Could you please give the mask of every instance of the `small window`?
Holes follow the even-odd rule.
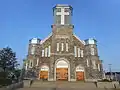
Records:
[[[48,49],[49,48],[45,48],[45,57],[47,57]]]
[[[74,46],[74,56],[77,57],[77,48],[78,47]]]
[[[48,49],[48,57],[50,57],[51,50],[51,46],[49,46]]]
[[[64,11],[65,12],[69,12],[69,8],[65,8]]]
[[[61,12],[61,8],[57,8],[56,11],[57,12]]]
[[[42,57],[44,57],[44,50],[42,50]]]
[[[57,43],[57,51],[59,51],[59,43]]]
[[[68,43],[66,43],[66,50],[68,53]]]
[[[61,51],[65,50],[64,49],[64,43],[61,43]]]
[[[80,48],[78,48],[78,57],[80,57]]]

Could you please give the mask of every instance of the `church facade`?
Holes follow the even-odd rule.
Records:
[[[80,40],[73,32],[74,26],[73,26],[71,21],[72,17],[72,7],[68,5],[56,5],[53,9],[54,24],[52,26],[52,31],[48,37],[43,40],[37,39],[39,38],[34,38],[29,41],[29,45],[27,58],[27,62],[25,65],[25,70],[32,70],[34,67],[34,71],[36,71],[37,78],[40,79],[45,79],[49,81],[56,81],[60,80],[65,81],[79,81],[83,80],[88,81],[102,79],[103,75],[103,69],[101,60],[99,59],[97,46],[97,42],[94,38],[90,38],[85,40]]]

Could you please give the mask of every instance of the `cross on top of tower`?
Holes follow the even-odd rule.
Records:
[[[61,24],[64,25],[65,23],[65,15],[69,15],[69,11],[68,13],[67,9],[65,13],[65,8],[63,7],[59,8],[61,9],[60,12],[56,12],[56,15],[60,15],[61,17]]]
[[[71,24],[71,19],[72,11],[72,7],[69,5],[63,4],[59,4],[57,5],[53,8],[54,12],[54,18],[55,16],[54,20],[55,18],[55,24],[65,25],[66,24]]]

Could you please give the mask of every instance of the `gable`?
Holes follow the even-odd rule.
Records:
[[[52,34],[51,32],[45,39],[41,40],[40,44],[41,44],[45,43],[48,39],[51,39],[49,38],[53,35]]]
[[[81,44],[85,45],[85,42],[79,38],[79,37],[74,34],[73,33],[73,38],[74,38],[80,42]]]

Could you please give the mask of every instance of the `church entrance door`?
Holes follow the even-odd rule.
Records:
[[[84,68],[80,66],[77,66],[76,69],[76,79],[77,81],[81,81],[84,80]]]
[[[42,66],[40,72],[40,79],[42,79],[47,80],[48,78],[48,73],[49,69],[48,66]]]
[[[68,79],[68,63],[66,61],[62,60],[60,61],[58,61],[56,69],[56,80],[67,81]]]

